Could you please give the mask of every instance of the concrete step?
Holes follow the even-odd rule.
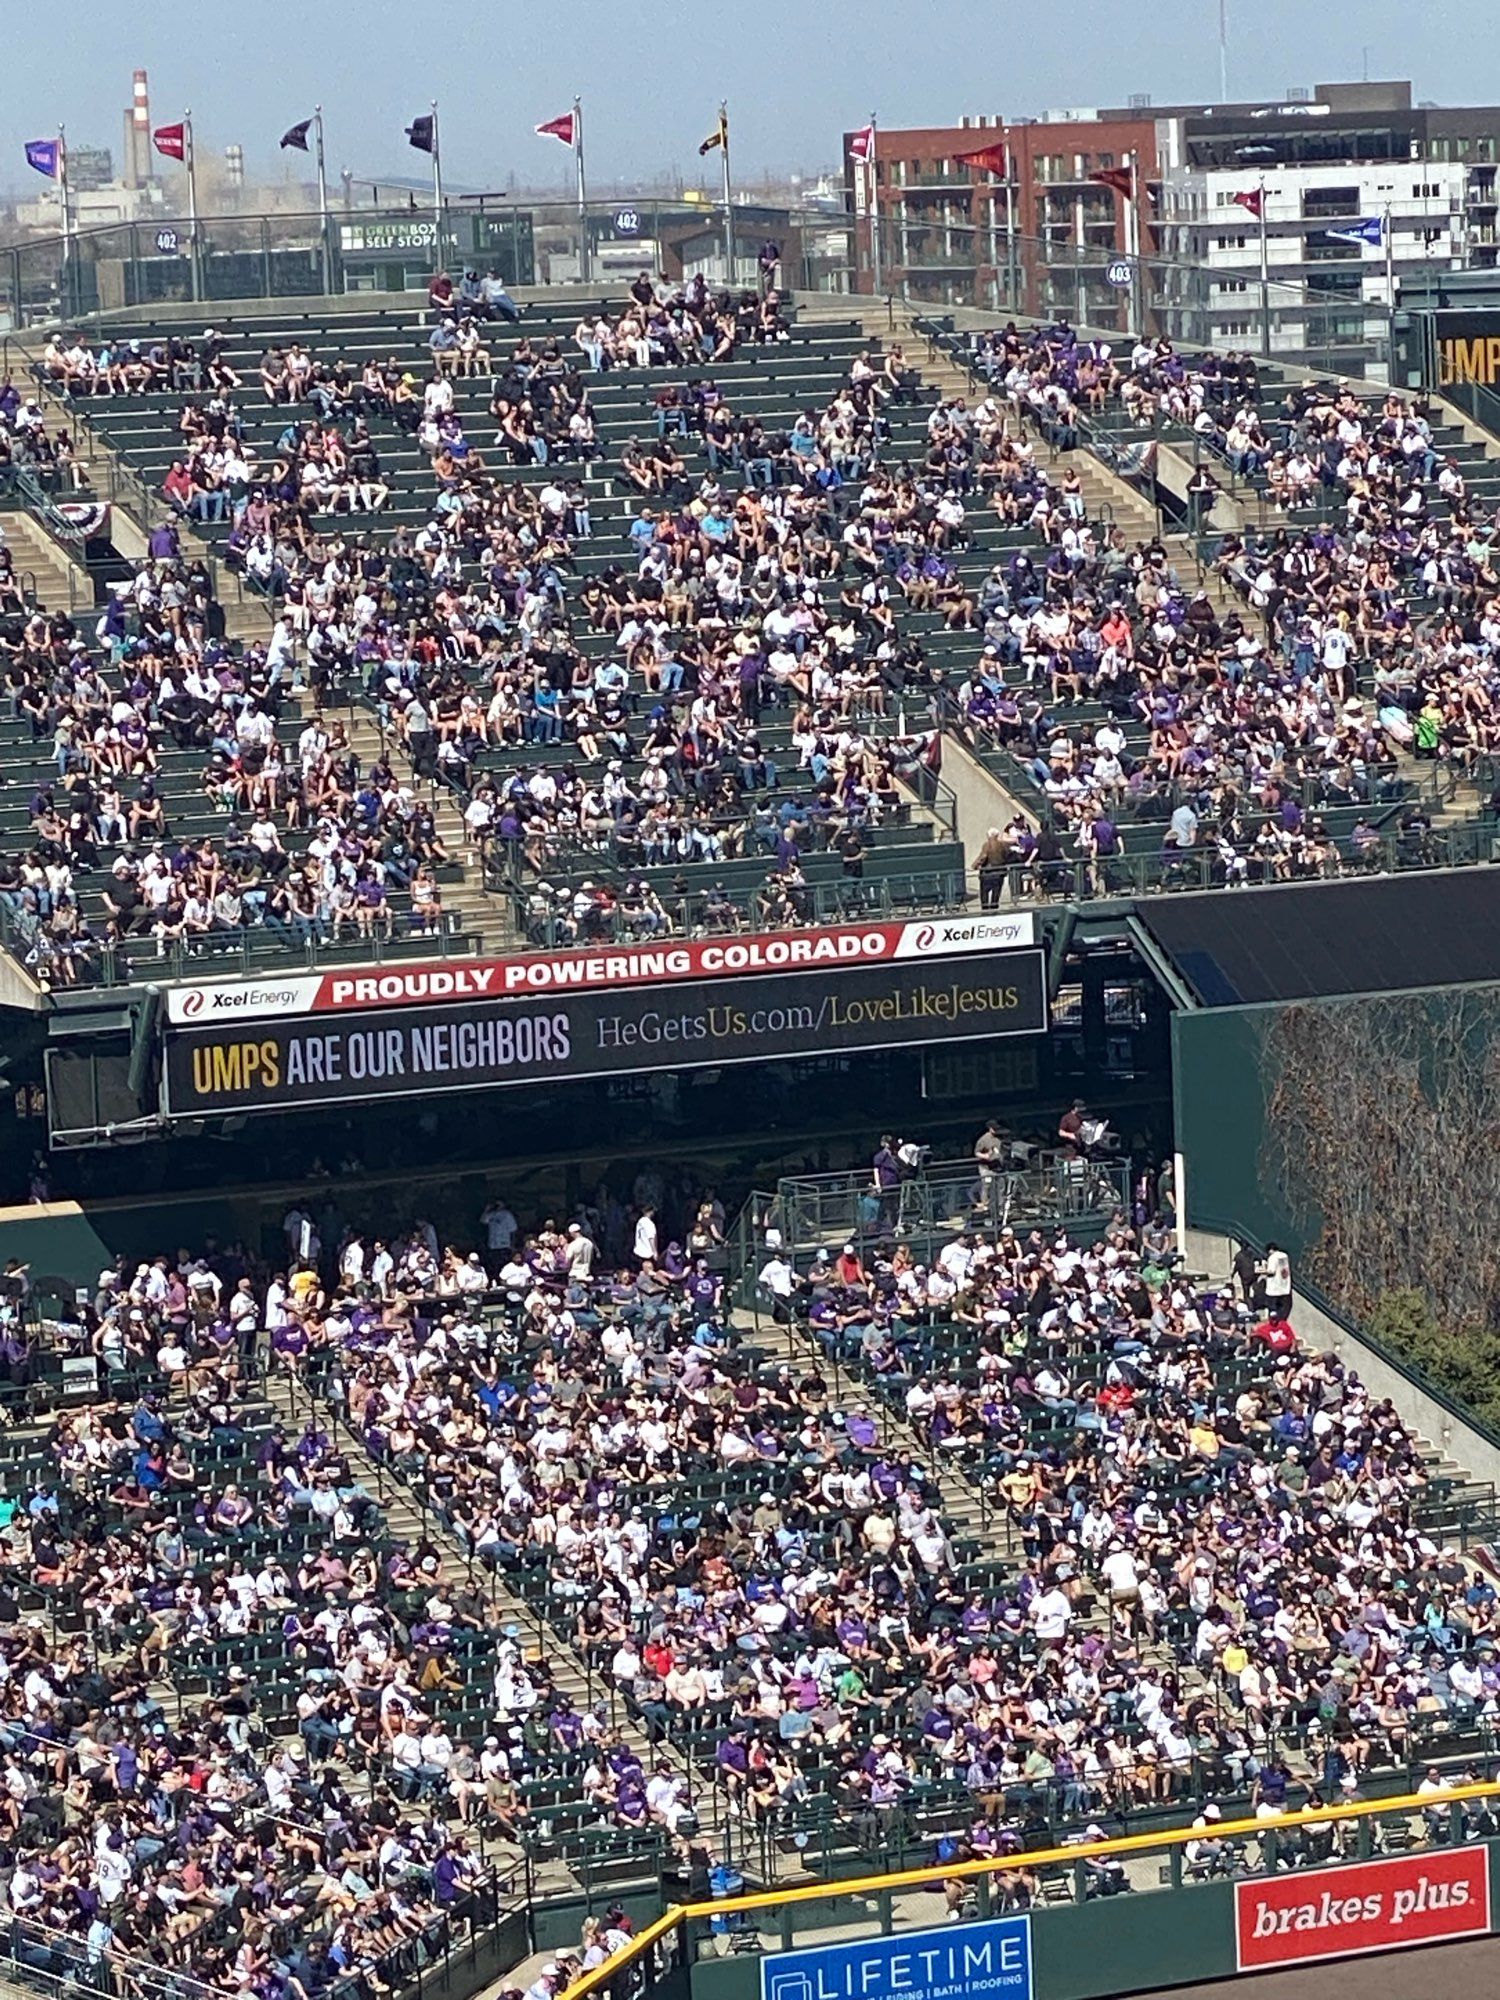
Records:
[[[514,1624],[528,1639],[532,1656],[545,1659],[554,1683],[573,1697],[575,1705],[588,1706],[601,1697],[600,1683],[577,1654],[554,1630],[540,1628],[531,1607],[507,1587],[503,1573],[473,1566],[453,1531],[434,1515],[425,1512],[395,1473],[372,1458],[338,1411],[300,1386],[295,1389],[283,1373],[268,1380],[265,1393],[289,1427],[298,1431],[313,1413],[317,1421],[336,1430],[338,1446],[358,1481],[377,1497],[394,1538],[426,1543],[437,1553],[444,1582],[455,1585],[483,1586],[490,1600],[496,1624]],[[621,1709],[617,1711],[617,1725],[645,1764],[663,1753]]]
[[[866,1402],[879,1424],[883,1443],[895,1450],[906,1449],[935,1481],[941,1511],[952,1519],[959,1536],[978,1538],[990,1554],[1009,1555],[1013,1553],[1007,1521],[991,1516],[976,1489],[960,1471],[935,1461],[930,1446],[902,1416],[856,1377],[850,1378],[841,1400],[846,1404]],[[797,1371],[813,1362],[826,1371],[827,1357],[816,1341],[796,1328],[776,1324],[740,1310],[734,1316],[734,1323],[753,1337],[756,1345],[766,1349],[771,1363],[784,1362]]]
[[[81,624],[91,619],[93,608],[93,585],[85,566],[71,557],[36,519],[22,509],[0,516],[0,532],[11,550],[17,572],[34,577],[37,601],[49,610],[71,611]]]

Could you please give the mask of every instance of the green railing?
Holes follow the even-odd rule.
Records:
[[[766,1226],[778,1227],[786,1250],[797,1256],[847,1240],[863,1244],[897,1232],[922,1260],[961,1230],[1015,1228],[1020,1234],[1036,1226],[1059,1226],[1105,1218],[1129,1205],[1129,1168],[1124,1162],[1059,1160],[1036,1166],[982,1173],[974,1159],[928,1162],[892,1188],[878,1189],[871,1169],[781,1178],[773,1195],[751,1197],[764,1204],[749,1235],[763,1243]]]
[[[196,942],[174,939],[100,940],[80,954],[70,948],[71,979],[59,975],[50,952],[37,947],[38,935],[46,930],[45,919],[28,925],[6,904],[0,901],[0,944],[43,984],[55,991],[108,989],[247,976],[276,978],[348,965],[374,965],[478,956],[484,947],[481,935],[462,928],[455,917],[431,934],[329,940],[263,924],[209,932]]]
[[[1130,261],[1134,281],[1122,288],[1108,274],[1122,259],[1101,219],[1100,241],[1080,246],[1069,232],[1008,235],[1003,225],[925,222],[882,194],[877,258],[869,219],[836,208],[758,204],[742,194],[734,201],[731,272],[722,205],[707,196],[694,200],[637,195],[587,205],[497,197],[449,199],[439,217],[404,189],[372,189],[373,204],[359,206],[353,190],[326,218],[314,210],[199,217],[162,216],[78,230],[68,246],[60,236],[38,238],[0,253],[0,308],[12,329],[78,320],[134,307],[305,299],[349,292],[420,291],[438,265],[494,267],[511,286],[579,285],[586,269],[592,294],[616,293],[642,267],[702,266],[715,281],[756,282],[758,247],[769,237],[780,246],[779,283],[788,290],[897,296],[914,305],[967,306],[1003,317],[1057,318],[1120,337],[1141,323],[1186,345],[1213,346],[1220,322],[1251,300],[1264,347],[1352,374],[1383,366],[1387,341],[1366,331],[1381,307],[1282,279],[1269,281],[1263,314],[1257,263],[1210,267],[1167,242]],[[971,196],[970,182],[952,182],[955,197]]]
[[[923,915],[961,914],[969,898],[968,880],[961,870],[936,869],[901,875],[810,884],[806,889],[808,923],[824,924],[851,923]],[[617,912],[606,918],[590,917],[580,933],[570,916],[571,890],[562,890],[550,904],[539,893],[544,886],[519,883],[503,850],[496,850],[486,859],[485,886],[513,898],[516,924],[524,939],[523,949],[556,949],[570,944],[649,943],[651,933],[636,929]],[[674,937],[722,933],[746,935],[787,929],[786,920],[757,908],[755,899],[730,896],[722,902],[703,889],[680,894],[657,892]],[[635,869],[634,873],[660,877],[675,864]],[[725,916],[726,905],[733,905],[734,919]]]

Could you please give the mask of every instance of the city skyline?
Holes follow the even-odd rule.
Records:
[[[1216,9],[1204,0],[1161,0],[1146,31],[1122,40],[1119,8],[1075,0],[1067,36],[1016,47],[1003,14],[974,0],[934,0],[916,32],[908,9],[825,0],[814,12],[789,0],[764,0],[751,23],[715,24],[707,47],[702,14],[674,0],[662,0],[649,18],[585,0],[569,15],[573,47],[560,51],[543,38],[514,47],[484,19],[451,18],[420,48],[400,46],[412,16],[385,4],[356,9],[339,0],[315,13],[270,0],[254,13],[226,18],[173,8],[154,18],[91,20],[60,65],[45,17],[33,10],[7,26],[12,59],[0,100],[0,187],[13,196],[34,192],[22,147],[66,124],[71,143],[119,150],[133,69],[148,70],[153,123],[175,120],[191,107],[202,160],[240,144],[250,181],[278,180],[287,166],[276,139],[319,100],[326,111],[330,180],[347,168],[359,179],[422,180],[423,159],[405,146],[404,127],[438,98],[445,178],[456,188],[565,186],[561,151],[532,128],[584,97],[591,180],[600,193],[678,173],[689,186],[714,177],[696,157],[705,119],[728,97],[736,178],[815,176],[838,166],[838,135],[878,113],[884,126],[951,125],[967,114],[1042,117],[1048,110],[1122,103],[1142,91],[1158,102],[1216,99],[1220,80]],[[1289,87],[1339,79],[1411,77],[1419,100],[1490,102],[1500,91],[1500,58],[1478,54],[1456,0],[1433,0],[1423,11],[1420,62],[1412,60],[1412,15],[1393,0],[1365,0],[1332,16],[1311,15],[1294,0],[1259,0],[1254,16],[1231,0],[1229,80],[1231,98],[1283,98]],[[155,167],[169,188],[177,169],[162,160]]]

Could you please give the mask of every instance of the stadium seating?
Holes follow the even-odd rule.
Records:
[[[93,867],[79,870],[82,944],[32,950],[32,964],[57,981],[122,976],[132,962],[164,956],[179,964],[190,949],[232,964],[277,951],[349,956],[370,948],[349,930],[335,938],[326,919],[312,931],[283,922],[184,942],[172,936],[111,941],[100,896],[107,885],[107,856],[101,851]],[[378,314],[246,318],[225,324],[221,357],[247,384],[233,399],[244,413],[247,438],[268,458],[287,420],[306,418],[307,407],[268,409],[252,381],[264,345],[299,339],[328,367],[345,357],[352,368],[394,352],[403,365],[423,366],[425,327],[406,317]],[[929,821],[904,809],[898,821],[872,829],[862,888],[827,881],[828,858],[810,855],[803,907],[813,916],[848,907],[949,908],[963,901],[961,852],[935,840]],[[631,437],[654,435],[652,402],[664,372],[620,369],[587,379],[605,456],[593,462],[586,490],[592,533],[573,544],[568,591],[630,560],[625,531],[637,511],[618,476],[617,455]],[[735,414],[783,427],[826,401],[846,378],[857,329],[832,322],[715,367],[710,373]],[[79,401],[95,431],[150,488],[182,452],[178,421],[183,404],[207,398],[161,388],[144,395],[97,396]],[[433,489],[428,454],[397,429],[375,423],[389,503],[378,515],[348,521],[380,540],[400,530],[421,530],[431,519]],[[621,874],[607,855],[554,871],[552,907],[540,913],[512,850],[489,869],[520,935],[558,934],[557,903],[571,898],[585,878],[617,883]],[[195,782],[194,752],[162,750],[158,783],[173,839],[212,838],[222,814]],[[500,786],[556,754],[545,741],[504,748],[491,744],[466,775]],[[928,401],[921,399],[891,406],[884,454],[898,464],[924,444]],[[749,831],[726,829],[726,862],[700,871],[704,892],[728,869],[727,890],[746,920],[758,873],[732,861]],[[404,894],[398,886],[388,898],[389,921],[377,943],[379,950],[431,949],[429,929],[410,937]],[[308,715],[309,702],[281,679],[275,688],[284,763]],[[663,906],[696,913],[700,882],[653,870],[649,880]],[[945,653],[962,634],[944,632],[936,613],[914,611],[901,622],[921,644]],[[27,727],[11,729],[18,773],[35,788],[49,776],[43,742],[24,760]],[[456,383],[458,406],[471,430],[485,424],[489,387],[476,380]],[[585,627],[574,614],[571,644],[586,660],[603,661],[615,647],[611,633]],[[895,722],[915,729],[928,718],[919,694],[910,713],[867,716],[866,732],[879,736]],[[953,564],[971,590],[989,550],[956,549]],[[505,483],[538,489],[550,475],[542,465],[507,468]],[[761,726],[768,754],[785,747],[785,720],[768,709]],[[537,346],[552,332],[567,340],[572,315],[524,329]],[[194,530],[223,554],[228,525],[196,521]],[[342,702],[362,695],[359,679],[347,675],[325,695]],[[462,950],[475,941],[445,922],[442,947]],[[347,725],[360,745],[374,744],[361,711]],[[26,822],[15,807],[6,830],[22,837]],[[456,856],[436,871],[452,880],[459,870]],[[994,538],[995,550],[1025,538],[1013,534]],[[320,531],[345,524],[318,517]],[[789,785],[790,762],[776,758]],[[497,368],[505,343],[495,339]],[[384,726],[389,704],[377,702]],[[671,375],[693,379],[690,367]]]

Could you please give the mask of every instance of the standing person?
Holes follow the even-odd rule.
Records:
[[[504,1197],[496,1197],[489,1202],[481,1213],[479,1220],[486,1233],[487,1247],[492,1257],[503,1263],[513,1244],[518,1230],[518,1220]]]
[[[658,1252],[658,1234],[654,1205],[648,1204],[641,1209],[635,1228],[633,1250],[636,1260],[642,1264],[656,1259]]]
[[[988,1211],[997,1178],[1009,1153],[1009,1141],[999,1120],[990,1119],[974,1143],[973,1156],[978,1166],[978,1180],[975,1205],[976,1211]]]
[[[1263,1262],[1264,1302],[1266,1317],[1273,1320],[1290,1320],[1293,1286],[1292,1270],[1288,1254],[1275,1242],[1268,1242]]]
[[[999,908],[1009,862],[1009,848],[999,829],[990,827],[976,857],[981,911],[992,911]]]
[[[893,1134],[883,1134],[872,1161],[873,1186],[879,1201],[879,1221],[885,1227],[896,1221],[903,1175]]]
[[[1258,1312],[1263,1304],[1263,1284],[1261,1263],[1250,1244],[1240,1244],[1233,1261],[1231,1275],[1246,1306]]]

